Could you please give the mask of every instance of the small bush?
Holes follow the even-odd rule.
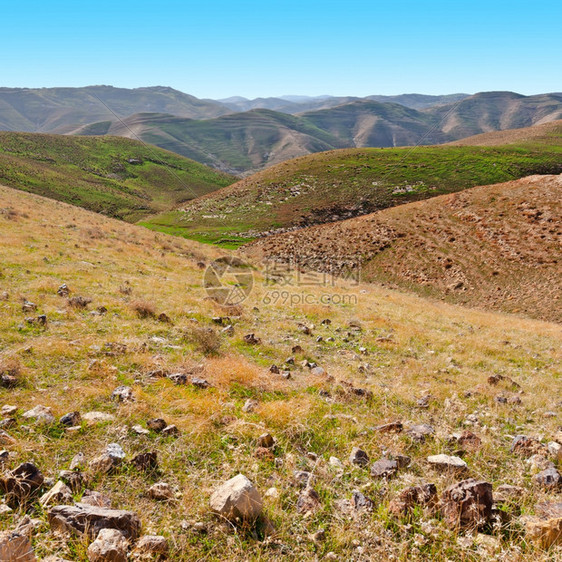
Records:
[[[190,328],[190,330],[186,335],[187,341],[195,345],[196,349],[205,355],[215,355],[219,352],[221,344],[220,339],[216,331],[211,328],[205,327],[197,327]]]

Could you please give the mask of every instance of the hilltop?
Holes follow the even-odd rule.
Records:
[[[230,184],[235,178],[173,153],[129,139],[113,137],[94,138],[24,133],[0,132],[0,183],[67,202],[101,213],[133,222],[148,215],[172,208],[188,200]]]
[[[143,223],[149,227],[209,242],[225,240],[227,244],[243,243],[250,238],[321,223],[334,222],[401,204],[462,190],[471,187],[503,182],[534,174],[556,174],[562,172],[562,121],[552,124],[529,129],[528,140],[520,135],[517,144],[498,146],[441,146],[389,149],[345,149],[307,156],[279,164],[187,204],[179,209],[152,217]]]
[[[15,529],[25,516],[16,540],[32,546],[38,559],[53,556],[83,562],[93,537],[84,534],[56,535],[66,512],[88,510],[87,503],[104,506],[106,517],[119,508],[120,525],[132,520],[130,551],[137,547],[137,534],[159,535],[170,560],[252,560],[385,559],[408,560],[493,559],[546,562],[560,556],[560,546],[546,533],[555,523],[557,491],[546,478],[560,467],[560,374],[561,326],[451,306],[375,285],[342,281],[333,285],[268,285],[258,268],[248,300],[228,308],[209,298],[202,286],[204,269],[214,259],[231,255],[215,248],[154,232],[21,191],[0,186],[0,362],[2,413],[1,529]],[[238,526],[210,513],[210,497],[224,482],[240,473],[249,478],[264,506],[261,519]],[[476,513],[457,500],[461,492],[475,500]],[[447,197],[460,204],[467,192]],[[21,477],[36,471],[19,489]]]

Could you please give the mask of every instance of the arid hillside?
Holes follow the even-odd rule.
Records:
[[[215,258],[231,256],[213,247],[161,234],[22,191],[0,186],[0,459],[0,545],[3,559],[65,561],[168,559],[174,562],[240,560],[256,561],[379,560],[444,562],[448,560],[542,562],[560,559],[560,510],[562,329],[559,325],[463,308],[374,285],[359,283],[268,285],[259,269],[253,272],[253,291],[237,306],[221,306],[203,290],[204,271]],[[549,220],[546,200],[522,211],[532,234]],[[472,233],[464,224],[477,224],[463,194],[444,198],[459,212],[460,232]]]
[[[294,260],[306,267],[320,270],[345,268],[347,262],[360,265],[362,279],[381,282],[472,306],[502,310],[562,322],[562,220],[560,212],[562,197],[562,175],[552,176],[531,176],[512,182],[473,188],[456,193],[396,207],[347,221],[304,229],[259,240],[247,247],[247,252],[253,255],[269,257],[284,261]]]

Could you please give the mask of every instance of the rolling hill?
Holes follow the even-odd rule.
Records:
[[[144,111],[168,113],[189,118],[212,118],[231,112],[225,105],[209,100],[202,100],[167,87],[148,87],[132,89],[118,88],[110,86],[89,86],[81,88],[0,88],[0,130],[27,132],[66,133],[83,125],[95,122],[116,120],[115,114],[121,118]]]
[[[320,559],[359,560],[499,560],[549,562],[559,558],[560,545],[547,549],[549,522],[540,518],[559,501],[559,492],[534,472],[559,461],[562,331],[560,325],[448,305],[379,286],[339,282],[334,286],[294,286],[295,300],[276,300],[260,269],[253,270],[254,288],[238,306],[223,306],[205,294],[202,266],[231,253],[147,230],[39,196],[0,186],[0,399],[2,403],[2,545],[23,543],[26,559],[92,561],[90,522],[115,525],[130,533],[130,551],[149,536],[170,561],[258,560],[315,562]],[[210,509],[210,498],[238,473],[249,479],[263,514],[238,526]],[[473,493],[484,508],[459,523],[467,492],[477,488],[486,492]],[[60,535],[65,520],[76,532]],[[486,532],[472,532],[483,521]]]
[[[462,190],[474,186],[503,182],[534,174],[562,174],[562,121],[529,129],[528,140],[519,132],[516,144],[497,146],[438,146],[390,149],[347,149],[306,156],[277,165],[192,202],[177,210],[151,217],[142,223],[150,227],[208,242],[223,242],[230,245],[243,243],[250,238],[319,223],[333,222],[413,201]]]
[[[0,132],[0,182],[19,189],[64,201],[111,216],[134,222],[150,214],[172,208],[188,200],[230,184],[235,178],[159,148],[145,145],[137,141],[115,137],[82,137],[25,133]]]

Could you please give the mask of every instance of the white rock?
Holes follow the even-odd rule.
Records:
[[[444,470],[454,470],[458,471],[467,469],[467,463],[459,457],[455,456],[451,456],[443,454],[433,455],[428,457],[427,460],[431,465],[437,468]]]
[[[263,502],[259,493],[250,480],[241,473],[235,477],[222,484],[212,495],[210,499],[210,508],[216,513],[230,520],[238,519],[245,520],[251,520],[255,519],[261,515],[263,508]]]
[[[27,419],[35,419],[36,423],[46,424],[50,424],[54,423],[56,418],[52,413],[51,408],[39,405],[32,409],[25,412],[21,416]]]
[[[36,558],[33,551],[30,540],[28,537],[20,533],[7,531],[0,534],[0,561],[13,562],[36,562]]]
[[[105,422],[114,421],[115,417],[111,414],[101,412],[94,411],[86,413],[81,418],[86,421],[88,425],[92,425]]]
[[[69,487],[62,481],[58,481],[53,487],[40,498],[40,504],[44,507],[53,503],[62,504],[72,503],[73,499],[72,493]]]

